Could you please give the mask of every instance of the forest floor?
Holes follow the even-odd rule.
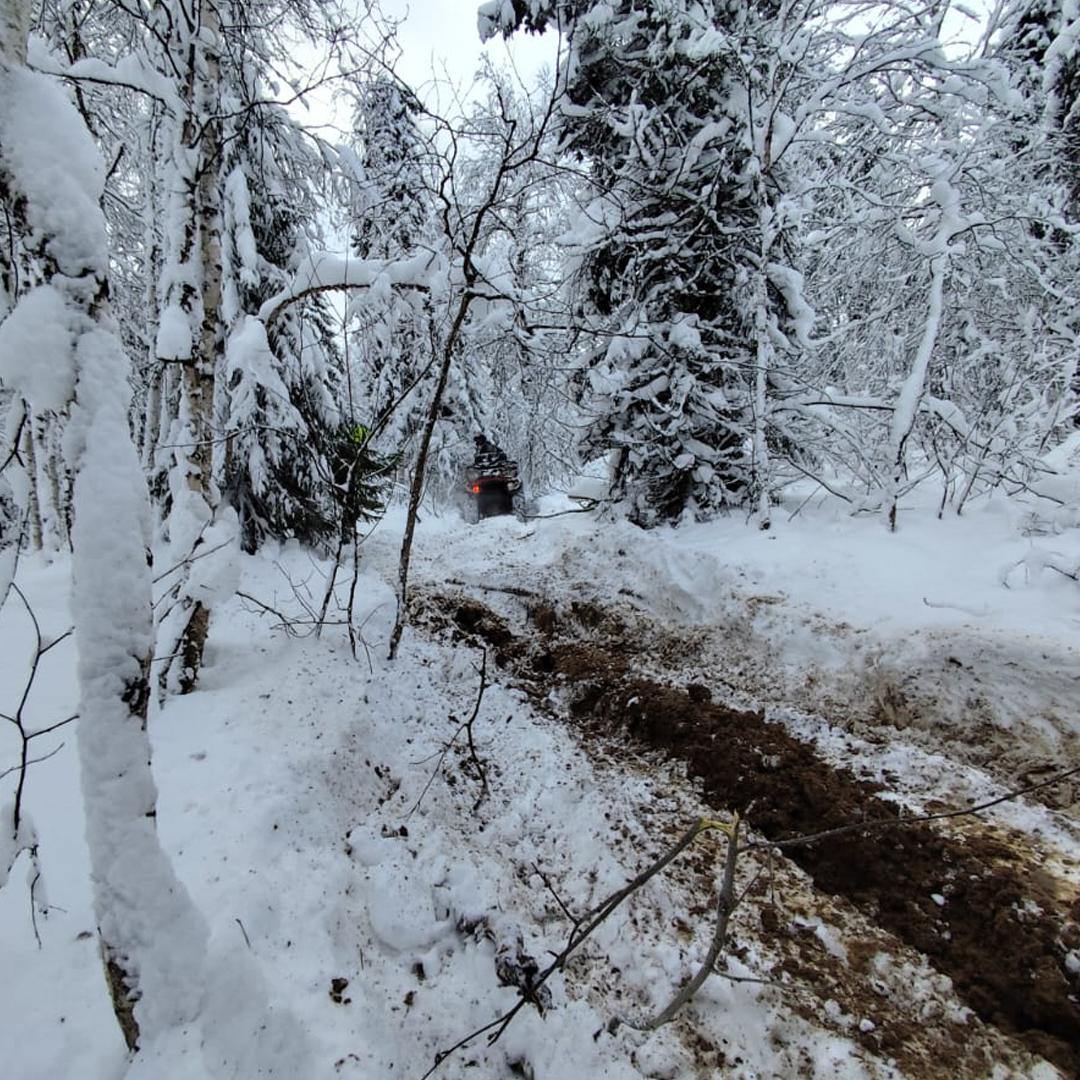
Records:
[[[763,534],[734,520],[649,533],[579,515],[465,526],[454,514],[422,521],[414,565],[413,621],[394,664],[385,660],[400,519],[385,521],[364,545],[357,593],[367,647],[354,660],[340,630],[297,639],[240,597],[216,615],[200,688],[171,702],[152,720],[161,835],[213,933],[201,1059],[181,1061],[156,1048],[132,1075],[423,1078],[439,1054],[513,1007],[531,978],[568,944],[580,919],[666,851],[698,818],[740,815],[756,846],[736,863],[737,906],[716,972],[669,1026],[641,1031],[702,962],[712,933],[726,847],[721,833],[703,836],[610,915],[491,1045],[480,1035],[441,1062],[436,1077],[987,1077],[1080,1075],[1080,783],[1066,781],[972,815],[903,827],[899,815],[966,809],[1080,763],[1080,587],[1049,568],[1048,553],[1080,558],[1079,531],[1034,536],[1024,507],[1002,500],[955,520],[912,511],[892,536],[878,522],[812,506]],[[49,912],[33,935],[27,889],[17,874],[0,895],[0,952],[11,959],[0,992],[8,1076],[118,1078],[127,1069],[96,959],[72,738],[30,774],[28,799],[39,833]],[[242,591],[281,611],[303,613],[298,597],[320,596],[327,567],[291,546],[244,562]],[[25,565],[23,583],[49,633],[66,628],[64,562]],[[41,724],[73,707],[72,650],[62,645],[31,700]],[[21,679],[20,626],[8,608],[0,616],[0,687]],[[875,826],[780,850],[770,844],[863,821]]]

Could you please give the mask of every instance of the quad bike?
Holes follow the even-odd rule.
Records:
[[[468,523],[476,524],[483,518],[503,515],[514,514],[520,518],[524,517],[524,503],[516,463],[505,461],[497,471],[470,466],[465,472],[465,504],[463,508],[463,515]]]

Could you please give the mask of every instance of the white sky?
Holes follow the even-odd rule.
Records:
[[[500,37],[481,45],[477,28],[476,10],[481,0],[382,0],[381,8],[385,16],[399,22],[398,38],[401,54],[395,69],[398,76],[411,86],[425,104],[439,115],[454,116],[476,87],[475,75],[485,57],[497,68],[515,68],[524,85],[531,89],[543,68],[554,70],[559,36],[551,32],[544,35],[517,34],[507,42]],[[313,89],[290,108],[300,123],[318,126],[328,138],[344,137],[352,126],[353,100],[339,98],[334,82]],[[297,78],[301,83],[319,70],[320,58],[307,45],[299,45],[296,52]]]
[[[531,85],[542,66],[554,67],[557,36],[551,32],[541,36],[520,32],[506,42],[499,38],[481,46],[476,25],[476,12],[481,0],[382,0],[381,7],[386,16],[403,20],[399,35],[403,51],[398,73],[418,91],[431,83],[433,70],[441,80],[449,73],[452,79],[467,89],[483,55],[488,55],[498,67],[513,58],[523,79]],[[946,18],[944,38],[956,48],[979,41],[994,0],[967,0],[966,4],[951,10]]]
[[[481,46],[477,29],[476,11],[480,0],[383,0],[382,9],[389,17],[405,20],[398,32],[403,54],[397,72],[429,102],[434,73],[440,81],[450,76],[466,97],[483,56],[487,55],[497,67],[508,64],[512,58],[527,85],[531,85],[543,66],[554,67],[557,38],[552,32],[542,36],[519,34],[505,44],[500,37]]]

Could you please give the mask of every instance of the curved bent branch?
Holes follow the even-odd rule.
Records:
[[[269,329],[288,307],[306,298],[323,293],[332,292],[343,292],[358,289],[370,289],[375,282],[335,282],[315,284],[296,292],[287,291],[274,297],[263,306],[259,313],[259,317]],[[430,286],[416,283],[395,283],[392,287],[396,290],[409,290],[426,294],[431,292]]]

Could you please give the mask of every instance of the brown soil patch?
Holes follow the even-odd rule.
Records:
[[[785,855],[811,875],[817,888],[852,903],[873,921],[928,957],[936,969],[952,978],[957,994],[982,1020],[1019,1039],[1070,1075],[1080,1075],[1080,980],[1065,969],[1065,952],[1080,935],[1080,897],[1060,898],[1050,877],[1040,873],[1031,853],[974,819],[961,819],[948,827],[877,828],[785,850]],[[590,641],[537,642],[534,648],[515,638],[506,622],[476,602],[444,597],[456,628],[490,642],[500,663],[512,663],[516,674],[545,698],[555,679],[563,684],[585,737],[606,738],[625,731],[641,744],[686,763],[689,774],[702,780],[706,802],[719,809],[740,811],[755,831],[774,841],[863,821],[896,820],[897,807],[880,797],[881,789],[821,760],[813,749],[758,713],[735,711],[712,701],[709,688],[697,685],[685,690],[642,678],[630,671],[626,642],[605,639],[621,622],[594,606],[573,613],[576,622],[593,633]],[[557,619],[544,615],[541,633],[551,635]]]
[[[1069,998],[1079,989],[1065,970],[1062,937],[1080,921],[1080,897],[1067,909],[1009,846],[973,826],[951,835],[922,825],[849,834],[784,852],[824,890],[853,902],[887,930],[928,957],[937,969],[950,976],[960,997],[985,1021],[1022,1037],[1029,1047],[1070,1073],[1080,1073],[1080,1006]],[[689,774],[702,778],[706,800],[715,808],[740,810],[758,833],[773,841],[842,826],[861,820],[894,820],[900,815],[894,805],[877,797],[880,789],[822,762],[811,749],[756,713],[736,712],[719,705],[694,700],[688,692],[637,679],[612,680],[603,672],[579,699],[600,732],[627,731],[645,743],[687,763]]]

